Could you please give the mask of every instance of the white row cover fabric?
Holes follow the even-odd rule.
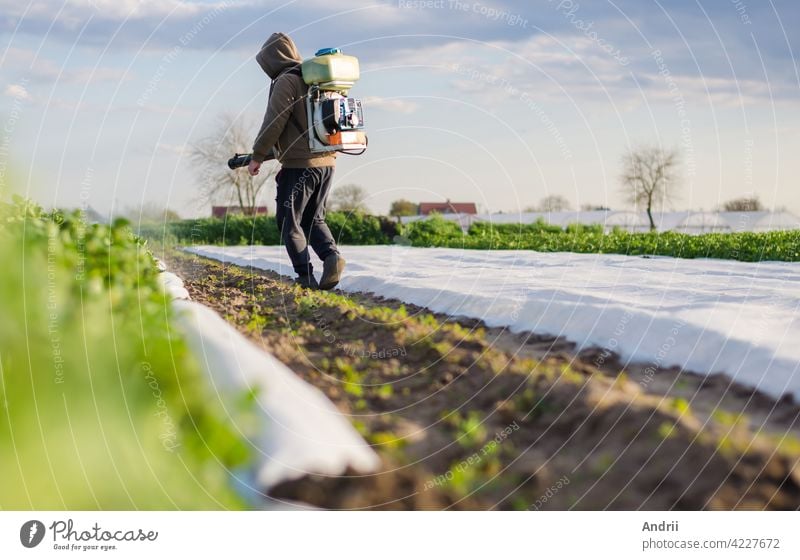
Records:
[[[481,319],[491,326],[506,326],[516,332],[532,332],[563,336],[581,347],[601,347],[618,353],[624,358],[653,365],[654,370],[674,366],[701,373],[723,372],[743,384],[753,386],[775,397],[791,392],[800,401],[800,263],[778,262],[751,263],[711,259],[640,258],[631,256],[488,250],[428,249],[398,246],[340,247],[349,267],[338,288],[350,292],[370,292],[451,315]],[[186,251],[234,264],[291,274],[292,268],[282,246],[194,246]]]
[[[307,474],[334,476],[343,474],[349,466],[361,473],[375,472],[380,466],[379,458],[348,421],[321,392],[304,381],[277,359],[251,342],[209,308],[191,301],[181,279],[172,273],[164,272],[160,276],[163,287],[174,299],[177,323],[190,348],[206,371],[212,384],[224,401],[252,388],[257,390],[256,406],[258,411],[260,432],[253,443],[257,455],[256,478],[260,489],[268,489],[281,482],[299,478]]]

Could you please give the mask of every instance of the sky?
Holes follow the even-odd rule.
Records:
[[[711,210],[730,198],[756,195],[767,206],[800,212],[800,69],[800,4],[794,0],[531,0],[258,1],[97,0],[39,1],[0,0],[0,189],[13,188],[49,207],[92,207],[104,214],[147,204],[169,207],[185,217],[208,215],[210,209],[199,201],[200,177],[187,156],[192,145],[216,133],[221,114],[239,119],[255,135],[264,113],[269,83],[253,57],[270,33],[281,30],[294,38],[304,58],[323,47],[337,47],[361,60],[361,78],[350,94],[363,99],[370,146],[365,156],[339,156],[334,187],[356,182],[367,190],[372,211],[385,214],[392,200],[476,202],[481,211],[518,212],[555,193],[568,199],[574,208],[587,204],[626,208],[619,181],[622,156],[644,144],[678,150],[680,185],[673,209]],[[274,185],[264,190],[265,203],[274,211]]]

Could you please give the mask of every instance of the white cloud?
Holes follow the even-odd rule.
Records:
[[[187,152],[187,145],[181,145],[165,143],[157,143],[155,152],[158,153],[173,155],[185,155]]]
[[[225,0],[213,2],[191,2],[176,0],[67,0],[60,8],[51,2],[35,1],[29,5],[12,0],[0,0],[0,31],[14,31],[20,38],[29,35],[40,36],[72,46],[76,45],[120,49],[143,46],[159,50],[170,49],[179,44],[200,48],[216,47],[235,38],[256,18],[264,14],[264,5],[256,0]],[[204,37],[198,41],[187,40],[187,34],[192,39],[195,35]]]
[[[31,95],[23,85],[19,84],[8,84],[4,90],[4,95],[20,100],[31,100]]]
[[[716,105],[728,107],[786,101],[796,103],[798,96],[795,85],[781,81],[770,82],[716,75],[696,75],[684,71],[671,74],[668,80],[657,72],[656,64],[647,50],[630,57],[637,64],[623,64],[586,37],[572,34],[561,36],[536,35],[523,41],[487,41],[480,47],[464,41],[453,41],[439,48],[434,64],[428,54],[416,49],[400,50],[392,60],[398,67],[417,66],[440,71],[459,94],[481,96],[485,101],[498,102],[518,98],[525,92],[539,100],[572,100],[577,103],[597,101],[604,103],[610,101],[624,110],[639,104],[643,95],[653,102],[674,104],[677,91],[687,103],[710,102]]]
[[[101,16],[106,19],[128,19],[163,17],[172,14],[177,16],[190,17],[216,8],[242,4],[238,2],[195,3],[178,0],[69,0],[60,13],[59,19],[62,23],[69,22],[81,22],[91,16]],[[52,18],[54,13],[53,6],[45,2],[34,2],[29,5],[12,0],[0,0],[0,8],[8,16],[35,18],[44,16]]]
[[[399,98],[389,98],[374,96],[371,96],[362,98],[366,110],[379,109],[399,113],[408,114],[417,110],[418,106],[417,104],[411,101]]]
[[[126,81],[132,79],[131,73],[121,68],[116,68],[105,66],[92,67],[88,66],[72,67],[61,67],[55,61],[36,54],[34,50],[15,47],[10,47],[6,54],[6,59],[3,65],[6,71],[13,70],[17,75],[25,76],[32,81],[40,83],[51,84],[56,82],[70,84],[83,84],[90,81],[93,83]]]
[[[738,107],[744,105],[755,105],[786,100],[797,103],[797,92],[791,87],[787,88],[783,83],[771,83],[764,81],[714,77],[678,75],[666,77],[658,74],[643,75],[651,85],[646,88],[647,94],[658,100],[675,100],[678,95],[686,100],[700,100],[707,101],[715,105],[730,107]]]

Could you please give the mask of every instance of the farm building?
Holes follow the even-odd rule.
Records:
[[[451,202],[449,199],[444,202],[423,202],[419,203],[418,214],[422,216],[426,216],[435,212],[441,214],[462,214],[473,215],[477,214],[477,208],[475,203],[471,202]]]

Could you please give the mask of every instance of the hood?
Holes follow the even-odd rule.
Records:
[[[257,61],[265,73],[273,80],[282,72],[301,63],[302,59],[295,44],[287,34],[274,32],[262,46],[260,52],[255,56]]]

